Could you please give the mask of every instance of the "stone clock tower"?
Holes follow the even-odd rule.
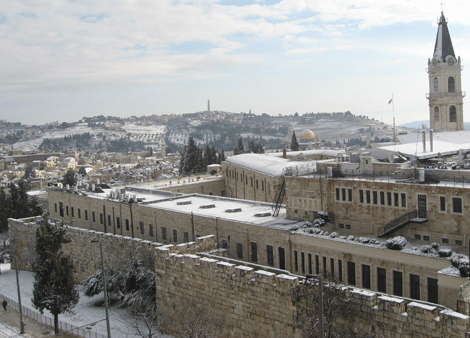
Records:
[[[429,101],[430,117],[430,128],[439,131],[453,131],[464,130],[463,117],[463,99],[465,95],[461,88],[461,72],[462,70],[460,56],[456,59],[447,25],[447,23],[442,12],[441,17],[438,25],[438,29],[433,58],[428,60],[429,88],[429,92],[426,96]]]

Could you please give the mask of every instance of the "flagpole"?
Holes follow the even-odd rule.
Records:
[[[392,92],[392,100],[391,98],[392,103],[392,107],[393,121],[393,142],[396,143],[396,127],[395,123],[394,108],[394,95]]]

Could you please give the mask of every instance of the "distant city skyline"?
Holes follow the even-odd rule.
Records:
[[[432,57],[441,9],[447,19],[456,56],[461,56],[463,66],[470,65],[470,24],[466,13],[469,6],[462,1],[448,1],[442,6],[439,1],[394,1],[385,3],[357,1],[342,1],[320,2],[296,0],[273,1],[269,0],[243,1],[194,0],[142,2],[116,1],[79,1],[53,0],[43,3],[18,0],[10,2],[0,9],[0,77],[0,119],[27,124],[41,124],[54,121],[69,122],[96,115],[131,116],[191,113],[208,109],[208,99],[212,110],[277,115],[303,114],[307,112],[350,112],[392,124],[392,105],[388,105],[393,93],[396,125],[429,118],[428,102],[425,96],[428,91],[427,60]],[[467,91],[470,76],[464,68],[462,75],[462,90]],[[470,120],[470,114],[464,98],[464,121]]]

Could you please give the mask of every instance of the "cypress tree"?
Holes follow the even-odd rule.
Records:
[[[58,315],[69,311],[78,303],[79,297],[78,292],[73,282],[73,263],[70,257],[64,254],[61,249],[62,244],[66,239],[65,232],[65,227],[61,224],[50,223],[46,215],[37,224],[35,252],[36,256],[32,266],[34,277],[32,305],[42,313],[46,308],[54,317],[54,329],[56,336],[59,332],[58,321]]]
[[[297,151],[299,150],[299,146],[297,138],[295,134],[295,130],[292,135],[291,144],[291,151]]]
[[[237,146],[234,150],[234,155],[236,155],[244,153],[244,148],[243,144],[242,139],[240,136],[238,140]]]

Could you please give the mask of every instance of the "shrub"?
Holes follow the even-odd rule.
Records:
[[[407,244],[407,240],[404,237],[400,236],[396,236],[396,237],[389,239],[385,242],[385,246],[389,249],[394,250],[399,250],[403,249],[406,245]]]

